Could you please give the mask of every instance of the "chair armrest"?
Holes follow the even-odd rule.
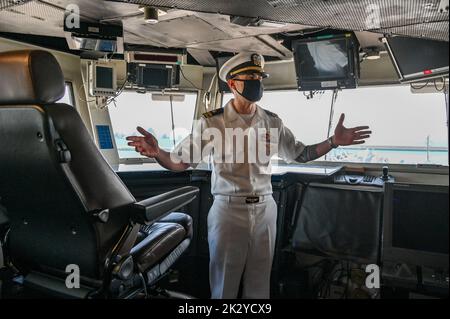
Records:
[[[9,220],[6,212],[6,208],[4,208],[1,204],[0,207],[0,226],[5,225],[9,223]]]
[[[3,236],[6,232],[7,228],[8,229],[10,221],[6,213],[6,209],[2,206],[0,204],[0,244],[4,238],[3,237]]]
[[[140,224],[150,224],[162,218],[168,214],[190,203],[198,196],[199,188],[189,186],[181,188],[159,195],[150,198],[142,201],[131,204],[127,209],[130,215],[131,220]]]

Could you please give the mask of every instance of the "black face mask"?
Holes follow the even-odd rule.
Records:
[[[237,81],[244,82],[244,89],[242,93],[237,90],[235,91],[240,95],[249,101],[254,103],[259,101],[262,99],[264,91],[264,87],[263,83],[259,80],[234,80]]]

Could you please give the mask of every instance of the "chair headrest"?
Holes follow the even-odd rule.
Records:
[[[41,105],[54,103],[63,97],[65,92],[65,88],[64,77],[60,66],[54,56],[47,51],[33,50],[25,50],[0,53],[0,105],[21,105],[36,104]]]

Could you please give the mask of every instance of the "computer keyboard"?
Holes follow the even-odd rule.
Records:
[[[377,177],[368,175],[353,175],[345,174],[343,175],[336,175],[334,178],[334,182],[337,184],[358,185],[383,187],[384,183],[383,179],[381,177]]]

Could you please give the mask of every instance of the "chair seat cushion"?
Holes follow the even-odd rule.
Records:
[[[143,272],[159,262],[173,251],[187,236],[185,228],[179,224],[175,223],[155,223],[146,230],[147,236],[134,247],[132,248],[131,253],[140,271]]]
[[[175,223],[180,225],[183,226],[186,231],[187,235],[187,237],[192,238],[193,232],[193,222],[192,217],[184,213],[179,213],[175,212],[170,214],[163,218],[158,221],[158,223]]]

